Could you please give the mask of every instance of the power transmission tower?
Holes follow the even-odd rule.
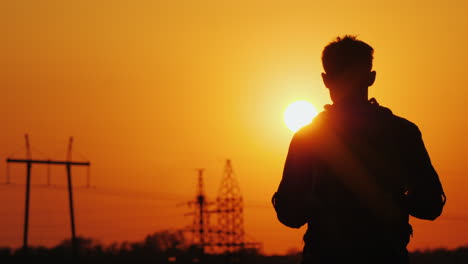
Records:
[[[217,199],[218,213],[218,228],[221,230],[218,237],[220,250],[225,253],[233,253],[239,251],[244,248],[243,202],[243,200],[237,180],[235,177],[231,162],[228,158],[225,165],[223,176],[219,190]]]
[[[240,254],[244,247],[244,227],[243,204],[242,194],[241,194],[239,185],[235,177],[231,162],[231,160],[227,159],[224,168],[223,176],[216,201],[218,208],[218,228],[219,228],[217,245],[220,252],[225,254],[227,258],[226,262],[230,264],[233,263],[241,263]]]
[[[232,264],[242,263],[241,257],[246,249],[260,250],[261,243],[251,241],[247,241],[244,229],[243,203],[243,199],[239,185],[234,172],[231,160],[227,159],[224,169],[223,176],[219,190],[217,199],[218,215],[218,244],[219,250],[227,256],[226,262]]]

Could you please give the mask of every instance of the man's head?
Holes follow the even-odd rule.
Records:
[[[322,63],[325,71],[322,76],[325,86],[329,88],[331,97],[334,103],[350,103],[359,102],[365,100],[367,101],[368,89],[375,81],[376,72],[372,70],[373,48],[367,44],[357,39],[353,36],[346,35],[343,37],[338,37],[324,48],[322,55]]]

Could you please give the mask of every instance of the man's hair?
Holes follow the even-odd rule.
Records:
[[[364,67],[370,71],[372,68],[373,55],[374,51],[372,47],[363,41],[357,40],[356,36],[346,35],[343,37],[338,37],[324,48],[322,55],[322,63],[324,69],[327,74],[337,75],[349,69],[357,67]]]

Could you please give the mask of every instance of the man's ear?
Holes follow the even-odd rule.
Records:
[[[324,83],[327,88],[330,88],[330,76],[325,73],[321,73],[321,76]]]
[[[372,71],[369,73],[368,86],[372,86],[375,81],[376,75],[376,71]]]

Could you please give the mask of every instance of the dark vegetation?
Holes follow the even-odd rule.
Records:
[[[201,254],[200,248],[190,245],[181,232],[175,231],[162,231],[148,236],[142,241],[115,243],[105,246],[92,239],[81,237],[77,239],[76,252],[72,252],[72,245],[70,240],[65,240],[53,248],[39,247],[32,247],[25,251],[21,249],[0,248],[0,263],[119,263],[134,263],[183,264],[190,263],[209,264],[214,263],[219,264],[230,263],[231,258],[236,258],[242,264],[296,264],[300,262],[300,253],[292,253],[285,255],[269,256],[263,255],[257,250],[252,249],[243,251],[230,256],[215,254]],[[441,249],[411,252],[411,264],[463,264],[468,263],[468,247],[461,247],[453,250]]]

